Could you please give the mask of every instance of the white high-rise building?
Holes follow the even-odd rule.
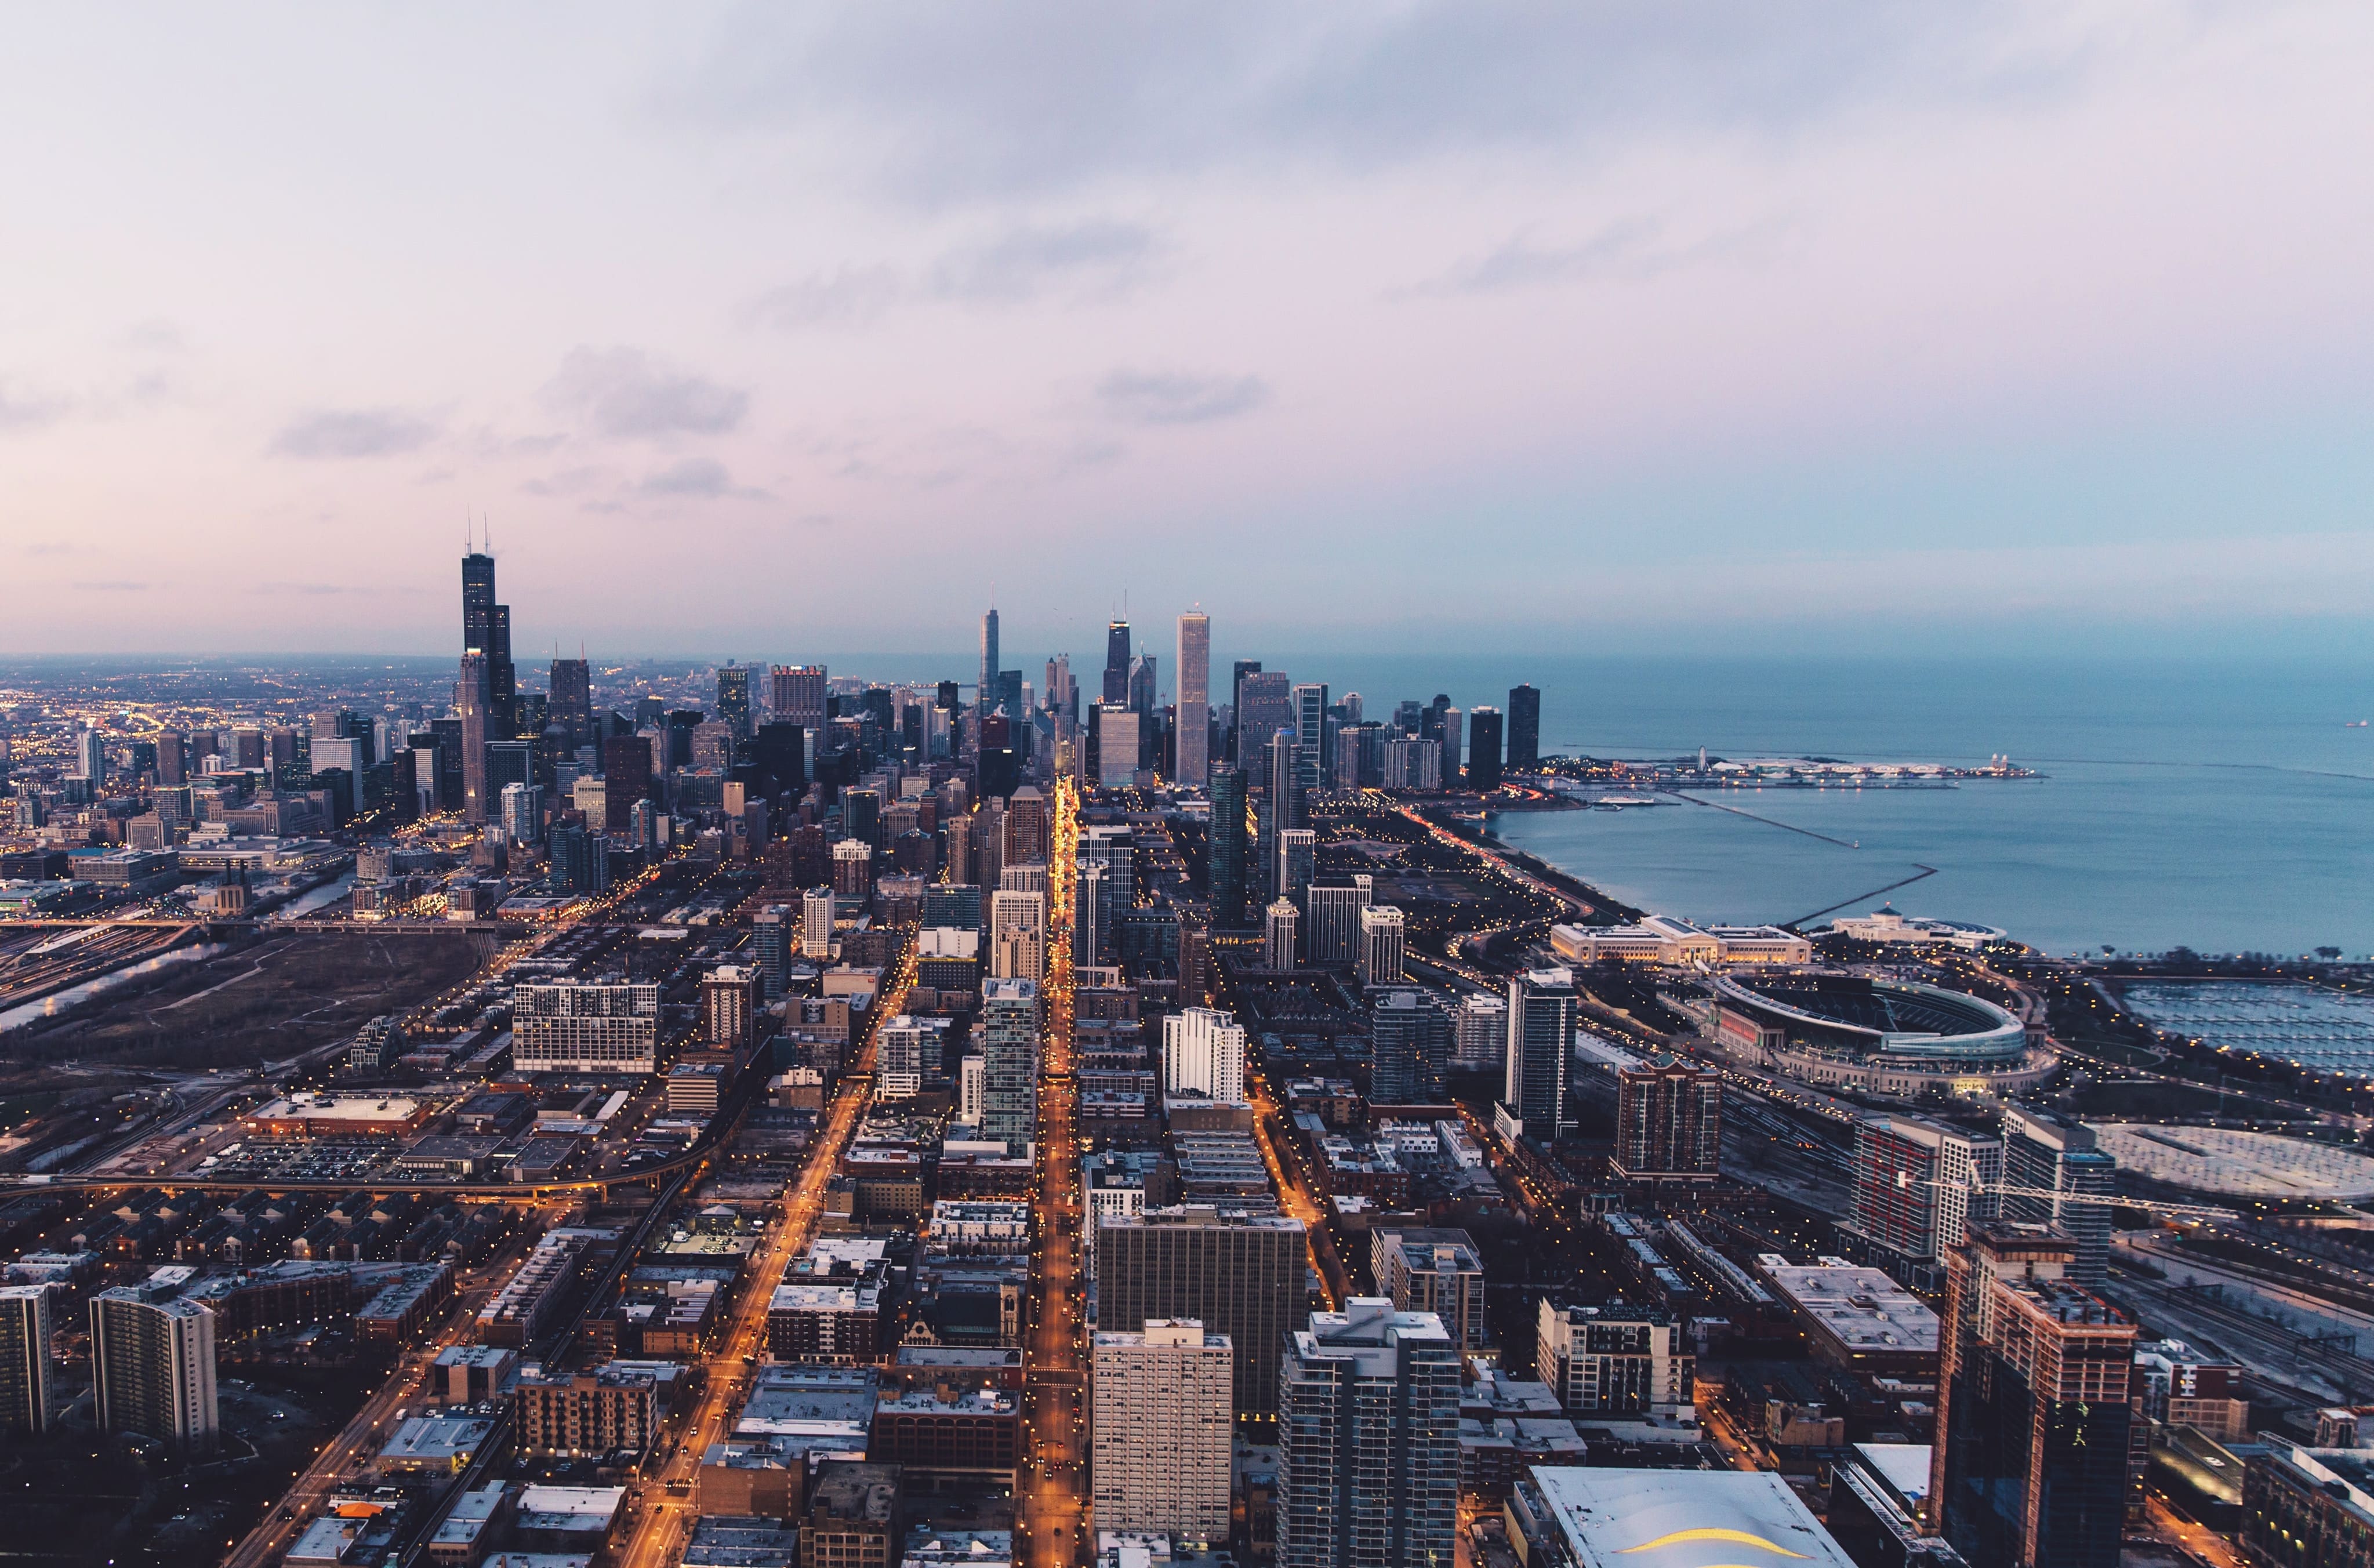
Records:
[[[123,1286],[101,1291],[89,1301],[95,1417],[101,1431],[131,1432],[195,1450],[212,1449],[218,1436],[214,1314],[203,1304],[168,1296],[160,1300],[149,1286]]]
[[[1111,702],[1100,704],[1096,712],[1097,737],[1099,744],[1098,784],[1108,787],[1127,787],[1134,782],[1140,742],[1140,715],[1122,703]]]
[[[1102,1332],[1094,1336],[1091,1444],[1095,1515],[1099,1529],[1172,1533],[1200,1546],[1226,1539],[1229,1527],[1233,1405],[1234,1350],[1228,1336],[1206,1332],[1198,1320],[1150,1318],[1139,1332]]]
[[[1297,928],[1299,913],[1289,900],[1278,898],[1268,906],[1265,913],[1263,944],[1263,967],[1283,973],[1296,968]]]
[[[1215,1008],[1191,1008],[1163,1018],[1165,1089],[1168,1093],[1198,1092],[1218,1102],[1242,1102],[1244,1099],[1245,1032],[1230,1014]]]
[[[1200,787],[1208,783],[1209,698],[1209,618],[1198,610],[1181,615],[1178,627],[1178,681],[1176,716],[1176,781],[1184,786]]]
[[[959,1120],[978,1129],[985,1111],[986,1074],[986,1058],[979,1055],[968,1055],[961,1059],[959,1067]]]
[[[655,1073],[662,989],[654,983],[564,983],[523,984],[515,988],[512,1031],[514,1066],[521,1071],[565,1071],[596,1073]]]
[[[1387,986],[1398,984],[1403,981],[1405,947],[1405,928],[1402,911],[1397,906],[1381,905],[1359,910],[1359,948],[1356,964],[1357,978],[1363,986]]]
[[[513,845],[529,845],[540,842],[542,837],[543,791],[540,785],[515,782],[505,784],[500,793],[500,816],[505,838]]]
[[[1463,996],[1453,1014],[1453,1066],[1469,1069],[1498,1067],[1503,1066],[1508,1041],[1507,1001],[1501,996],[1479,993]]]
[[[832,953],[835,900],[831,890],[819,888],[807,890],[803,897],[800,949],[802,956],[817,960],[829,960]]]
[[[991,894],[990,921],[990,974],[996,979],[1026,979],[1035,984],[1044,981],[1047,926],[1046,901],[1043,893],[1000,890]]]

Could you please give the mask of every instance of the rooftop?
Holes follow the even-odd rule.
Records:
[[[1792,1568],[1853,1568],[1848,1557],[1779,1475],[1770,1472],[1538,1467],[1531,1473],[1550,1517],[1536,1524],[1557,1531],[1581,1568],[1734,1568],[1745,1562],[1764,1568],[1786,1562]]]
[[[1798,1311],[1854,1351],[1900,1350],[1934,1352],[1938,1350],[1940,1323],[1937,1315],[1878,1268],[1830,1266],[1775,1266],[1767,1270],[1776,1291]]]

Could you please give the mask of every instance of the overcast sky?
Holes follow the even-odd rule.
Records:
[[[1141,624],[1201,601],[1229,647],[1633,650],[1670,638],[1733,647],[2374,647],[2374,7],[2356,3],[1416,5],[1334,5],[22,8],[0,53],[0,650],[441,650],[455,643],[464,517],[488,518],[522,654],[582,639],[607,654],[961,647],[991,594],[1032,643],[1082,649],[1124,590]]]

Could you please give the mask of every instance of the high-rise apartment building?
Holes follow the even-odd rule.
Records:
[[[1363,987],[1400,985],[1404,978],[1405,951],[1405,926],[1402,910],[1393,905],[1376,905],[1361,909],[1357,915],[1359,931],[1355,976]]]
[[[1479,1252],[1468,1232],[1457,1229],[1378,1230],[1371,1232],[1370,1260],[1372,1278],[1399,1312],[1437,1315],[1463,1351],[1483,1350],[1491,1343],[1486,1310],[1486,1281]]]
[[[769,709],[774,719],[799,725],[806,735],[813,736],[825,728],[828,674],[826,666],[772,666],[770,674]]]
[[[1036,1141],[1037,1082],[1040,1061],[1040,990],[1036,983],[1026,979],[993,979],[983,982],[979,1032],[986,1076],[981,1133],[984,1139],[1005,1141],[1010,1152],[1018,1152]]]
[[[1024,979],[1036,984],[1044,982],[1047,942],[1047,912],[1044,893],[1001,890],[990,894],[990,974],[998,979]]]
[[[1279,837],[1283,831],[1307,827],[1307,789],[1301,780],[1301,747],[1290,729],[1280,729],[1269,738],[1265,749],[1264,796],[1259,817],[1262,889],[1268,897],[1278,896],[1281,890],[1277,886]]]
[[[1946,1305],[1941,1330],[1938,1409],[1928,1496],[1933,1524],[1969,1562],[2020,1568],[2117,1568],[2124,1528],[2137,1330],[2133,1322],[2068,1277],[2078,1254],[2069,1238],[2047,1224],[1980,1220],[1969,1224],[1967,1244],[1948,1251]]]
[[[1091,1473],[1096,1520],[1100,1530],[1169,1533],[1200,1544],[1221,1541],[1229,1532],[1234,1421],[1234,1350],[1228,1338],[1193,1320],[1151,1319],[1138,1332],[1098,1332],[1092,1344]]]
[[[1148,1320],[1192,1318],[1228,1338],[1234,1349],[1234,1405],[1240,1417],[1277,1411],[1278,1360],[1287,1335],[1304,1323],[1307,1241],[1302,1222],[1284,1216],[1223,1215],[1210,1207],[1181,1207],[1098,1216],[1094,1254],[1100,1330],[1141,1333]]]
[[[1310,884],[1315,867],[1317,833],[1309,828],[1287,827],[1275,834],[1271,886],[1275,895],[1301,906]]]
[[[512,1031],[514,1064],[518,1070],[627,1074],[656,1072],[661,986],[651,983],[592,983],[557,982],[522,984],[514,989]]]
[[[48,1430],[51,1356],[51,1326],[48,1285],[27,1284],[0,1286],[0,1432],[37,1435]]]
[[[1469,788],[1482,793],[1498,788],[1502,780],[1502,714],[1493,707],[1478,706],[1468,716],[1466,783]]]
[[[981,638],[981,665],[977,690],[977,705],[984,715],[997,708],[999,679],[1001,672],[1000,625],[998,612],[993,607],[983,615]]]
[[[1209,697],[1209,618],[1199,611],[1189,611],[1179,618],[1177,647],[1176,757],[1175,782],[1187,787],[1202,787],[1208,782],[1210,718]]]
[[[199,1303],[177,1298],[150,1286],[120,1286],[99,1292],[89,1302],[94,1415],[102,1432],[129,1432],[201,1452],[214,1447],[218,1435],[214,1313]]]
[[[766,1018],[764,978],[757,968],[725,964],[711,971],[702,979],[699,991],[701,1039],[711,1049],[740,1053],[755,1041],[762,1019]]]
[[[1444,1094],[1444,1073],[1450,1053],[1451,1020],[1431,995],[1418,990],[1388,986],[1370,991],[1371,1102],[1383,1105],[1440,1104]]]
[[[1240,768],[1230,765],[1213,769],[1209,786],[1212,812],[1208,855],[1208,880],[1213,927],[1225,931],[1242,930],[1248,924],[1247,847],[1248,842],[1246,774]]]
[[[1453,1014],[1453,1039],[1452,1066],[1465,1070],[1504,1068],[1508,1040],[1507,1004],[1502,997],[1476,992],[1461,997]]]
[[[1661,1310],[1623,1306],[1565,1306],[1544,1298],[1537,1307],[1534,1376],[1550,1386],[1569,1416],[1666,1416],[1695,1399],[1695,1359],[1688,1351],[1681,1323]]]
[[[829,888],[817,888],[804,891],[801,903],[802,919],[799,946],[802,956],[812,960],[828,960],[831,957],[835,917],[835,896]]]
[[[2003,1182],[2002,1140],[1966,1128],[1905,1114],[1862,1117],[1855,1127],[1851,1211],[1847,1228],[1884,1254],[1892,1270],[1941,1266],[1947,1253],[1964,1244],[1970,1220],[1994,1218],[1996,1199],[1991,1190]]]
[[[505,839],[512,845],[534,845],[543,839],[543,789],[535,784],[514,782],[505,784],[500,790],[500,821]]]
[[[1540,762],[1539,727],[1540,692],[1528,683],[1512,689],[1509,691],[1506,719],[1506,769],[1510,772],[1535,770]]]
[[[1164,1088],[1167,1093],[1196,1092],[1219,1102],[1244,1102],[1245,1032],[1228,1012],[1198,1007],[1166,1015],[1162,1020]]]
[[[632,831],[636,806],[651,799],[653,792],[653,760],[651,739],[641,734],[607,737],[603,744],[604,775],[605,831],[615,835]]]
[[[2006,1109],[2003,1120],[2003,1180],[2006,1190],[2000,1210],[2008,1219],[2052,1224],[2066,1236],[2075,1250],[2064,1274],[2073,1283],[2098,1289],[2107,1278],[2117,1165],[2114,1158],[2098,1149],[2093,1130],[2075,1119],[2016,1105]]]
[[[1610,1168],[1619,1181],[1712,1183],[1719,1175],[1722,1132],[1721,1079],[1714,1074],[1672,1057],[1660,1057],[1617,1071],[1616,1135]]]
[[[1360,914],[1373,902],[1373,878],[1366,874],[1355,874],[1347,886],[1311,885],[1306,891],[1304,905],[1307,914],[1306,937],[1309,960],[1315,965],[1356,963],[1359,953]]]
[[[453,701],[461,725],[462,764],[464,819],[473,823],[485,824],[495,807],[487,791],[487,747],[492,732],[487,660],[483,654],[472,653],[462,656]]]
[[[1507,1009],[1507,1043],[1503,1103],[1509,1113],[1522,1123],[1525,1136],[1546,1141],[1555,1139],[1565,1122],[1568,1065],[1572,1043],[1575,998],[1571,972],[1561,968],[1527,971],[1510,979]]]
[[[1291,971],[1296,967],[1298,912],[1292,902],[1281,897],[1273,901],[1268,906],[1265,914],[1263,949],[1264,968],[1280,972]]]
[[[1279,1433],[1282,1459],[1278,1480],[1275,1560],[1279,1568],[1402,1568],[1410,1564],[1449,1564],[1454,1556],[1458,1501],[1460,1350],[1438,1316],[1399,1312],[1383,1297],[1355,1297],[1339,1313],[1313,1314],[1309,1327],[1292,1336],[1280,1373]]]

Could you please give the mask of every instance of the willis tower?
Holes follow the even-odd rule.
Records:
[[[466,554],[462,562],[465,654],[480,655],[485,661],[487,683],[486,729],[489,738],[509,739],[517,734],[516,677],[511,656],[509,606],[496,602],[495,559],[482,549]]]

